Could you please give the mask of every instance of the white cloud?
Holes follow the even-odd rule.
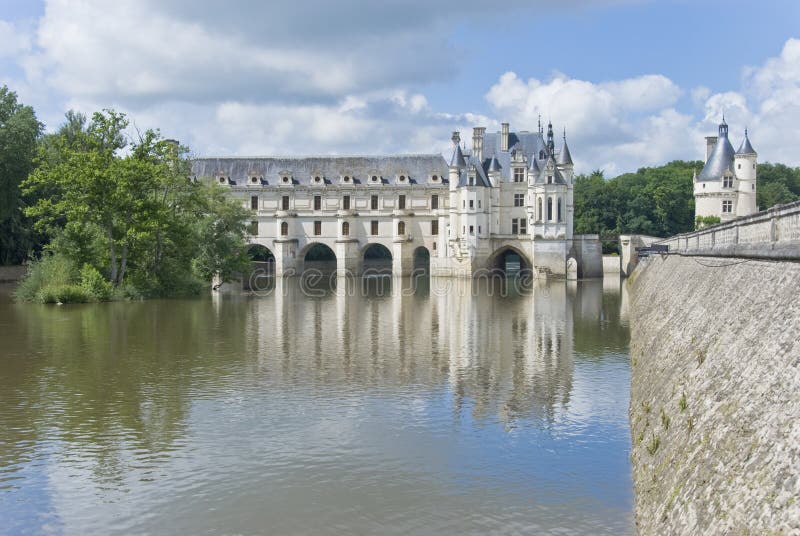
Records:
[[[26,30],[19,27],[11,22],[0,19],[0,58],[12,58],[30,49],[31,45],[31,39],[29,34]]]

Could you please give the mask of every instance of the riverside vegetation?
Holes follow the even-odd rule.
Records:
[[[0,172],[3,184],[2,263],[11,264],[31,258],[28,274],[15,292],[19,300],[52,303],[100,301],[124,298],[182,296],[200,293],[213,273],[228,281],[236,272],[246,269],[250,261],[246,249],[247,223],[251,212],[226,198],[223,188],[190,180],[189,149],[162,137],[156,129],[129,135],[126,115],[110,110],[95,113],[91,119],[74,112],[67,113],[65,123],[54,133],[45,135],[31,108],[17,103],[15,93],[0,87]]]

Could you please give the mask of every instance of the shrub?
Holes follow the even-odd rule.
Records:
[[[26,275],[19,284],[15,292],[15,299],[29,302],[40,301],[40,292],[46,287],[58,287],[68,285],[76,285],[79,281],[79,274],[76,266],[71,260],[61,255],[51,254],[46,254],[39,259],[31,263]]]
[[[80,285],[94,300],[101,301],[108,301],[112,298],[113,288],[110,282],[105,279],[95,267],[85,263],[80,272]]]
[[[69,284],[64,285],[48,285],[42,288],[37,294],[37,301],[47,304],[58,303],[66,304],[69,303],[86,303],[92,301],[94,297],[86,289],[79,285]]]

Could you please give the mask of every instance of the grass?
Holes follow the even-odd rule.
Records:
[[[670,418],[664,410],[662,407],[660,414],[662,425],[665,430],[668,430],[670,425]]]
[[[678,405],[681,412],[682,413],[687,409],[688,405],[688,404],[685,392],[683,392],[681,397],[679,400]]]
[[[653,433],[650,440],[646,446],[647,451],[652,457],[658,449],[660,445],[660,438]]]

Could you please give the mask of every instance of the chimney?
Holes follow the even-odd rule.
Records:
[[[483,162],[483,142],[485,127],[474,127],[473,132],[473,149],[472,154],[475,159],[479,162]]]
[[[505,122],[501,124],[501,141],[500,139],[501,145],[500,150],[504,152],[508,152],[509,138],[509,123]]]
[[[717,142],[718,138],[717,136],[706,136],[706,162],[707,162]]]

